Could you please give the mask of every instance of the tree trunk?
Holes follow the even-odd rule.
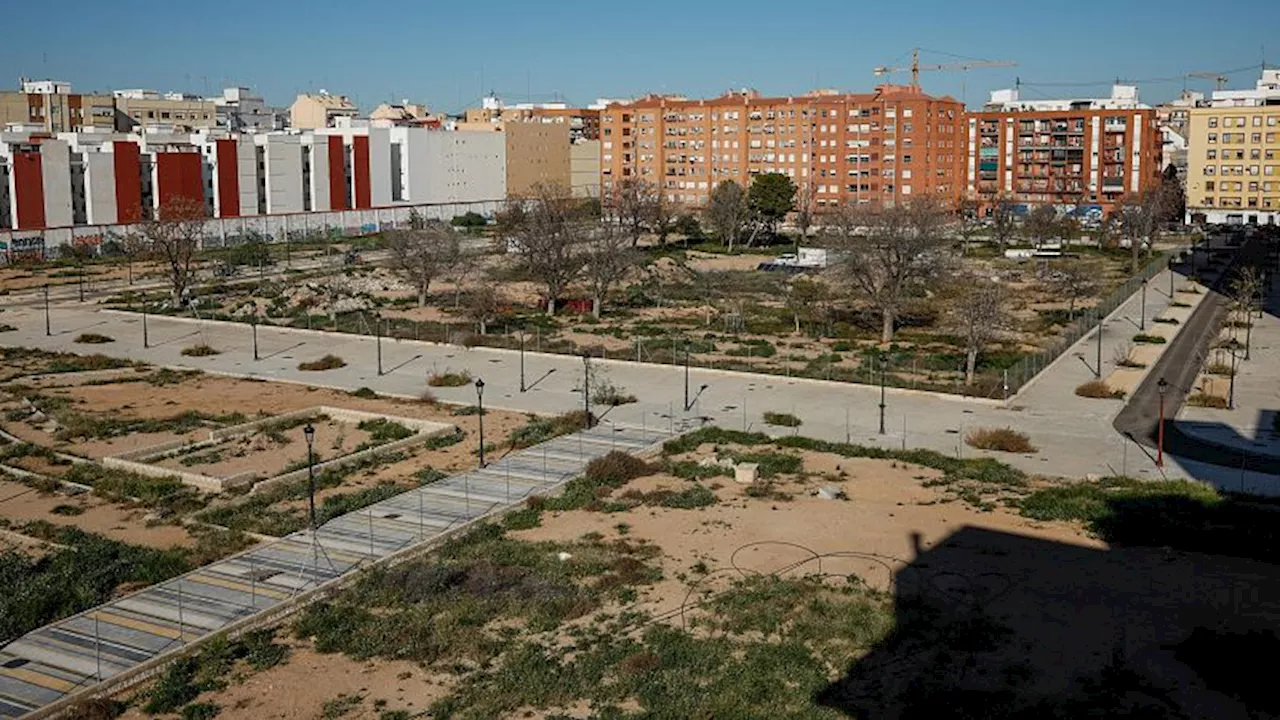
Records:
[[[418,308],[426,308],[428,290],[428,284],[424,282],[419,284],[418,291]]]
[[[556,295],[553,293],[549,293],[547,304],[547,314],[551,316],[555,316],[555,311]]]
[[[882,309],[882,324],[881,343],[888,343],[892,341],[894,330],[894,312],[887,308]]]
[[[602,304],[600,295],[595,295],[592,299],[592,313],[594,318],[598,320],[601,316],[601,306]]]
[[[976,361],[978,353],[977,348],[970,347],[967,352],[966,371],[966,386],[972,386],[975,377]]]
[[[479,333],[482,337],[487,334],[487,321],[482,318],[479,322]]]
[[[801,325],[800,318],[798,313],[793,313],[794,325],[794,334],[799,335],[801,332]]]

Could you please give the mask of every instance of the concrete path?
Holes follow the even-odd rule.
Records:
[[[442,538],[477,519],[519,503],[531,495],[545,493],[580,473],[590,460],[614,450],[638,452],[671,437],[667,430],[628,427],[605,422],[593,428],[506,456],[485,468],[432,483],[327,522],[315,532],[298,532],[26,634],[0,648],[0,718],[17,718],[102,682],[136,670],[211,633],[282,611],[286,606],[304,600],[304,595],[390,556]]]

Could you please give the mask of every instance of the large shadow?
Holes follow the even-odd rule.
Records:
[[[816,703],[858,718],[1280,718],[1280,696],[1272,667],[1280,651],[1280,507],[1245,500],[1199,501],[1178,495],[1129,496],[1090,507],[1094,530],[1110,547],[1091,547],[972,527],[963,528],[932,548],[918,548],[914,561],[895,574],[896,625],[894,632],[816,696]]]

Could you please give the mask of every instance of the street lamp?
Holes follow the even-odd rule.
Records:
[[[1157,467],[1164,468],[1163,456],[1165,427],[1164,429],[1165,396],[1168,388],[1168,384],[1164,377],[1161,377],[1157,384],[1159,399],[1158,449],[1158,453],[1156,463]]]
[[[684,409],[687,413],[690,407],[689,390],[690,353],[687,339],[684,343],[685,356],[684,369]]]
[[[381,319],[380,314],[375,313],[374,317],[375,335],[377,362],[377,375],[382,377],[383,373],[381,342]]]
[[[880,413],[879,422],[879,434],[883,435],[886,433],[885,424],[886,396],[885,392],[886,382],[886,362],[885,355],[881,354],[880,359],[880,398],[879,409]]]
[[[520,380],[520,393],[526,392],[525,367],[525,348],[526,334],[522,327],[520,334],[520,353],[519,358]]]
[[[149,336],[147,314],[147,305],[145,296],[141,304],[142,320],[142,325],[144,348],[149,348]],[[256,356],[256,342],[255,345],[255,360]]]
[[[315,429],[309,421],[303,428],[303,432],[307,446],[308,480],[309,512],[309,527],[313,535],[316,529],[315,490],[314,465],[313,443],[315,434]]]
[[[475,385],[477,396],[477,400],[479,427],[479,467],[484,469],[485,465],[484,417],[483,402],[483,392],[485,385],[483,379],[477,378]]]
[[[1141,303],[1140,326],[1140,331],[1145,331],[1145,310],[1146,294],[1148,283],[1148,279],[1144,277],[1142,281],[1141,290]]]
[[[583,392],[584,404],[584,428],[589,430],[592,426],[592,421],[590,407],[590,397],[589,393],[590,389],[590,370],[589,365],[590,359],[590,355],[584,351],[582,357],[584,364]]]
[[[51,336],[51,327],[49,301],[49,284],[45,283],[43,287],[46,332],[46,336]]]
[[[1234,344],[1228,349],[1232,359],[1231,366],[1231,370],[1229,378],[1229,386],[1228,409],[1233,411],[1234,407],[1234,395],[1235,377],[1237,373],[1237,360],[1238,358],[1236,346]]]

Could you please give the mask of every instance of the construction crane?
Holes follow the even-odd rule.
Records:
[[[993,61],[973,59],[961,62],[945,64],[921,65],[919,61],[920,48],[912,48],[912,61],[910,67],[893,67],[881,66],[874,68],[873,72],[877,76],[910,70],[912,76],[911,87],[919,88],[919,74],[923,71],[950,71],[954,70],[965,71],[977,68],[1017,67],[1017,63],[1013,61]]]
[[[1208,72],[1191,72],[1186,74],[1184,81],[1184,90],[1186,89],[1185,84],[1185,78],[1196,78],[1212,80],[1215,82],[1217,90],[1224,90],[1230,79],[1226,76],[1218,73]]]

